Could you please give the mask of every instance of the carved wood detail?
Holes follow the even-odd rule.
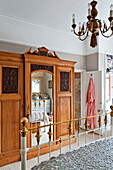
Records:
[[[59,58],[55,52],[53,51],[54,52],[50,52],[47,48],[43,47],[39,47],[41,48],[38,48],[35,50],[33,52],[31,47],[27,52],[27,54],[32,54],[41,56],[45,56],[55,58]]]
[[[60,72],[60,91],[69,91],[70,89],[70,76],[69,72]]]
[[[6,67],[2,67],[2,93],[18,93],[18,68]]]
[[[37,70],[46,70],[51,72],[52,74],[53,72],[53,66],[42,65],[32,64],[31,65],[31,72]]]

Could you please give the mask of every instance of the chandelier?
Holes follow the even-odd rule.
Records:
[[[72,26],[73,30],[72,30],[74,34],[78,36],[81,41],[84,41],[88,36],[90,31],[91,35],[92,33],[91,37],[90,46],[94,48],[95,47],[97,46],[97,37],[99,34],[99,29],[101,33],[104,37],[108,38],[112,36],[113,34],[113,3],[110,7],[110,15],[108,19],[110,23],[109,27],[108,28],[104,20],[102,23],[101,20],[96,18],[96,17],[98,13],[97,8],[96,10],[97,1],[93,0],[92,2],[88,4],[88,14],[87,18],[88,20],[85,24],[85,21],[83,24],[79,23],[79,29],[77,33],[76,29],[75,18],[75,14],[73,14],[72,19]],[[107,33],[110,29],[111,32],[110,35],[106,35],[106,31]],[[91,8],[92,6],[92,10]]]

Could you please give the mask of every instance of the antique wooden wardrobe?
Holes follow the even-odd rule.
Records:
[[[44,47],[38,49],[31,53],[29,49],[25,54],[17,54],[5,52],[0,52],[0,166],[2,166],[20,160],[20,131],[21,127],[20,120],[23,116],[27,116],[31,114],[31,73],[34,71],[41,71],[48,72],[52,74],[53,80],[53,122],[57,122],[67,120],[74,118],[74,66],[75,62],[62,60],[57,57],[56,53],[51,53]],[[66,136],[68,133],[67,124],[62,124],[64,125],[59,125],[54,128],[54,133],[53,138],[55,139]],[[36,156],[37,154],[36,148],[33,150],[28,152],[28,159]],[[28,147],[31,146],[31,133],[28,133],[28,141],[27,143]],[[28,127],[32,127],[32,122],[28,122]],[[74,123],[71,131],[74,133]],[[41,152],[46,154],[46,148]],[[57,150],[57,142],[55,146]]]

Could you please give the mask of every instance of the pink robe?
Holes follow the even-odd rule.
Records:
[[[90,78],[88,87],[87,92],[87,96],[86,100],[87,106],[87,116],[91,116],[96,115],[95,110],[95,90],[93,80],[94,79]],[[87,122],[88,120],[88,128],[90,129],[94,129],[96,126],[96,118],[88,118]]]

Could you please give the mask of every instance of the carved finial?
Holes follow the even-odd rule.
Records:
[[[22,117],[24,118],[21,118],[21,122],[22,126],[23,126],[21,131],[22,137],[25,137],[27,133],[28,129],[26,127],[27,122],[28,124],[28,119],[26,117]]]
[[[104,118],[105,126],[107,126],[107,121],[108,123],[107,116],[106,114],[105,116],[105,120]]]
[[[39,145],[40,141],[40,139],[42,135],[40,135],[39,127],[38,125],[37,132],[37,133],[35,137],[36,137],[38,145]]]
[[[69,128],[69,135],[70,137],[72,133],[71,132],[72,128],[71,125],[71,121],[70,119],[68,130]]]
[[[78,127],[78,134],[80,131],[80,126],[81,128],[79,119],[78,117],[78,124],[77,129]]]
[[[110,113],[112,118],[113,116],[113,105],[110,106],[111,112]]]
[[[55,51],[51,52],[45,47],[41,47],[34,50],[33,48],[31,48],[24,53],[26,54],[30,54],[42,56],[50,57],[55,58],[59,58],[55,52],[53,52]]]
[[[52,133],[51,124],[50,122],[49,128],[49,132],[47,133],[49,137],[49,143],[51,141]]]
[[[101,118],[101,117],[100,115],[98,120],[99,126],[100,129],[102,123]]]
[[[84,125],[85,127],[86,132],[88,129],[88,124],[89,126],[87,119],[86,117]]]

